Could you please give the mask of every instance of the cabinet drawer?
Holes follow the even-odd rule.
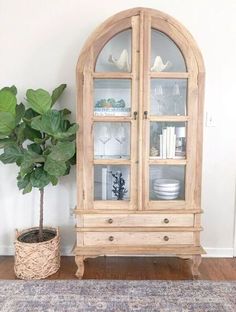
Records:
[[[144,246],[157,245],[166,245],[193,244],[193,232],[83,232],[84,246],[110,246],[114,245],[131,246],[136,246],[140,245]]]
[[[102,214],[101,215],[97,214],[87,214],[83,215],[84,220],[83,221],[83,226],[86,227],[152,227],[179,226],[184,227],[182,226],[187,226],[191,227],[194,223],[194,214],[158,214]]]

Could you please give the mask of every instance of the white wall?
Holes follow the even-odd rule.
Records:
[[[212,112],[216,120],[216,128],[205,128],[204,145],[203,186],[202,207],[205,212],[203,219],[204,231],[202,235],[202,241],[210,255],[229,256],[233,254],[235,182],[236,152],[236,84],[235,80],[236,60],[236,28],[235,24],[236,6],[236,1],[202,0],[121,0],[117,1],[105,0],[96,1],[92,0],[0,0],[0,86],[15,84],[19,90],[19,95],[21,99],[27,88],[45,88],[50,90],[61,83],[67,83],[68,87],[61,101],[61,105],[68,105],[75,117],[75,69],[78,56],[84,42],[90,33],[102,22],[108,17],[122,10],[137,6],[144,6],[158,9],[171,15],[184,24],[194,36],[203,54],[205,62],[207,75],[206,85],[205,110]],[[7,254],[13,251],[14,229],[37,225],[38,211],[38,191],[23,196],[17,189],[15,178],[17,168],[13,165],[4,166],[0,164],[0,254]],[[70,214],[70,209],[74,207],[76,202],[75,171],[70,176],[62,178],[59,187],[48,187],[46,191],[46,224],[60,225],[62,232],[63,253],[69,253],[75,240],[73,229],[74,221]]]

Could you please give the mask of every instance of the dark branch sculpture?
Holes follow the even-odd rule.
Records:
[[[114,178],[115,179],[113,183],[113,187],[112,191],[115,195],[117,198],[117,200],[123,200],[124,196],[128,191],[125,187],[125,181],[122,177],[122,173],[119,171],[118,171],[114,174],[113,172],[112,175]]]

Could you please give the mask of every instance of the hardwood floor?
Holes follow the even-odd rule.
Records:
[[[174,280],[192,279],[190,268],[191,261],[177,258],[157,257],[99,257],[92,259],[87,259],[85,265],[84,279],[114,279],[137,280],[145,279]],[[201,275],[199,279],[208,280],[236,280],[236,258],[204,258],[200,267]],[[61,269],[55,274],[48,279],[76,279],[75,275],[76,267],[74,260],[74,257],[62,257],[61,264]],[[14,258],[10,256],[0,256],[0,279],[15,279],[13,268]]]

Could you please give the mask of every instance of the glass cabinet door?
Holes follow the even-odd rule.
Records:
[[[131,72],[131,49],[132,29],[127,30],[122,32],[118,34],[106,43],[99,55],[96,63],[95,72]]]
[[[153,78],[151,81],[151,87],[150,94],[151,92],[150,114],[156,116],[154,115],[161,116],[185,116],[187,113],[187,79],[157,79]]]
[[[165,34],[155,29],[151,29],[151,59],[150,70],[153,72],[186,72],[186,66],[185,61],[182,54],[180,50],[177,46],[172,39],[171,39]]]
[[[145,193],[148,209],[161,209],[165,207],[165,202],[169,202],[173,208],[179,202],[183,203],[186,199],[186,172],[187,156],[188,114],[188,80],[186,76],[187,69],[184,58],[176,43],[165,34],[155,29],[151,29],[150,56],[149,71],[149,91],[150,95],[146,106],[149,116],[145,122],[145,127],[146,131],[149,135],[149,141],[146,142],[146,154],[147,162],[145,167],[146,173],[146,191]]]
[[[132,78],[132,35],[132,28],[119,33],[107,42],[100,52],[96,62],[93,83],[93,169],[93,195],[94,208],[103,209],[109,202],[109,209],[129,209],[134,206],[134,201],[132,181],[131,177],[135,176],[137,164],[133,161],[137,155],[134,148],[137,137],[137,127],[133,121],[131,112],[134,111],[134,104],[132,91],[136,82]]]

